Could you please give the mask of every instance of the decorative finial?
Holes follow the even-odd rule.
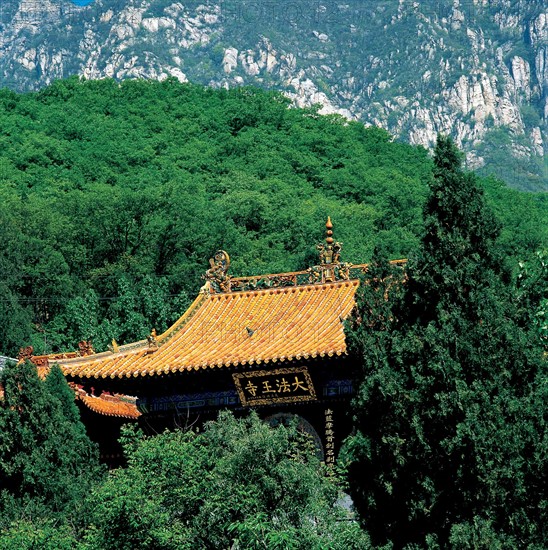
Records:
[[[209,290],[215,292],[226,292],[230,291],[230,277],[227,273],[230,265],[230,258],[227,252],[219,249],[210,260],[210,269],[208,269],[203,277],[211,284]]]
[[[333,233],[332,229],[333,225],[331,221],[330,216],[328,216],[328,219],[326,223],[326,241],[328,245],[333,244],[334,240],[332,237]]]
[[[18,357],[19,362],[23,362],[27,360],[29,360],[30,361],[33,355],[34,351],[33,346],[27,346],[29,347],[24,347],[20,348],[19,352]]]
[[[158,348],[157,335],[156,330],[157,329],[153,328],[149,336],[147,336],[147,341],[149,349],[156,349]]]
[[[92,342],[91,340],[83,340],[78,343],[79,351],[77,352],[79,356],[84,357],[82,356],[87,356],[91,355],[95,353],[93,349]]]
[[[333,225],[329,216],[326,225],[326,244],[321,243],[316,246],[319,251],[320,259],[320,264],[324,265],[331,264],[338,264],[340,259],[340,253],[343,243],[335,242],[333,238]]]

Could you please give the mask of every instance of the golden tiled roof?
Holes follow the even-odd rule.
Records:
[[[117,352],[108,352],[73,358],[59,358],[55,360],[68,378],[118,378],[154,375],[219,367],[282,362],[303,358],[341,355],[347,353],[342,321],[352,312],[358,280],[343,280],[339,281],[257,290],[213,294],[203,291],[185,314],[165,333],[160,336],[118,348]]]

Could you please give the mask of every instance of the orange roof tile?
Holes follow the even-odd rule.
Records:
[[[304,285],[270,289],[213,294],[201,293],[183,316],[165,333],[156,338],[157,345],[144,341],[120,347],[116,353],[108,352],[82,357],[56,359],[66,376],[78,378],[116,378],[144,376],[234,365],[257,364],[329,355],[341,355],[347,353],[342,321],[352,312],[358,279],[328,283]]]
[[[99,414],[132,419],[137,419],[141,414],[136,405],[136,398],[131,397],[119,394],[112,395],[104,393],[99,396],[90,395],[81,387],[71,384],[75,392],[76,399],[80,401],[93,411]]]

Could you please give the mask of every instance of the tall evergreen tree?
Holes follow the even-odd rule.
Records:
[[[70,510],[80,502],[100,475],[97,449],[87,436],[77,414],[71,393],[58,367],[53,368],[46,383],[39,378],[35,366],[29,362],[17,365],[9,365],[2,371],[0,382],[4,389],[4,396],[0,403],[0,519],[4,526],[24,511],[27,518],[30,509],[37,514],[63,513]]]
[[[49,371],[44,381],[45,389],[53,396],[58,399],[60,404],[63,415],[73,426],[75,433],[85,434],[85,427],[80,418],[80,414],[77,407],[73,390],[69,386],[59,366],[55,363]]]
[[[403,290],[389,296],[387,267],[376,266],[365,280],[354,328],[350,333],[350,345],[361,367],[359,390],[355,402],[356,433],[346,444],[351,462],[348,472],[353,500],[375,544],[393,543],[396,548],[443,545],[462,548],[542,546],[546,521],[546,488],[542,472],[547,449],[542,391],[546,368],[539,349],[519,326],[508,276],[496,251],[498,229],[473,175],[460,170],[460,153],[450,139],[439,136],[435,151],[433,176],[425,212],[425,232],[418,258],[409,265]],[[376,285],[389,300],[370,299]]]

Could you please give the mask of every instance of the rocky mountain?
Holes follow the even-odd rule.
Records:
[[[399,138],[430,148],[438,132],[450,133],[467,153],[468,166],[497,176],[522,189],[548,191],[548,7],[543,0],[297,0],[2,0],[0,7],[0,84],[16,90],[35,90],[58,78],[76,74],[89,78],[173,78],[216,86],[258,85],[281,90],[299,106],[322,105],[321,113],[333,113],[383,127]]]

